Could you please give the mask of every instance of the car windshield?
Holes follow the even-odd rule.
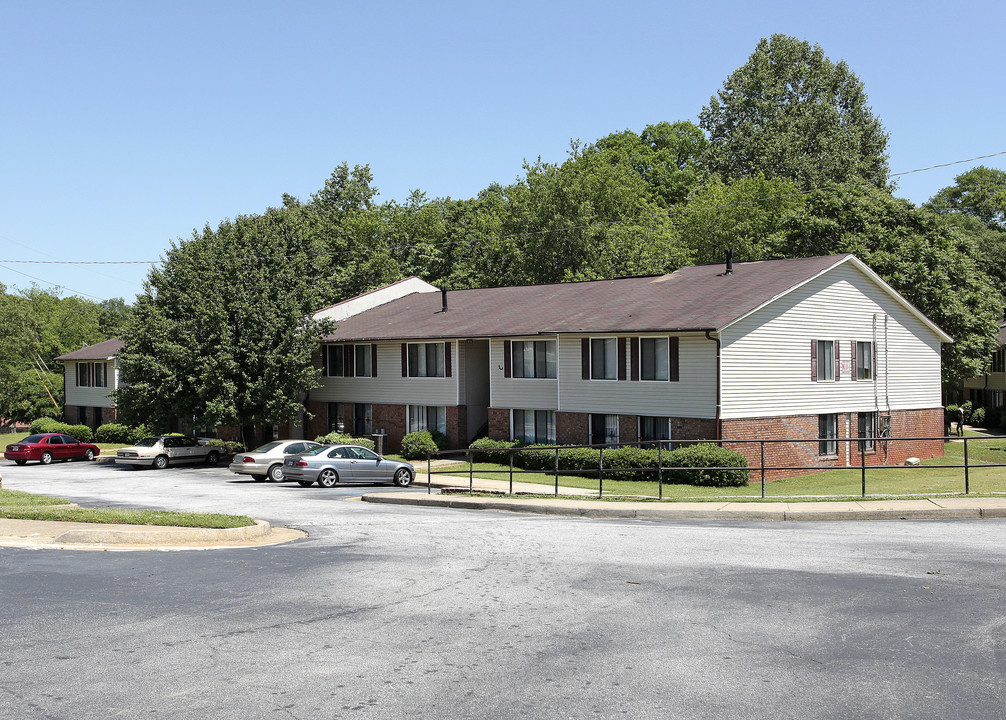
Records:
[[[40,443],[45,435],[32,435],[20,441],[21,443],[25,444]]]
[[[161,441],[161,438],[157,437],[149,437],[141,440],[136,443],[135,446],[140,447],[153,447]]]
[[[329,446],[321,445],[320,446],[313,448],[302,453],[300,453],[302,456],[315,455],[319,454]]]
[[[264,453],[269,451],[275,448],[281,444],[280,441],[274,441],[265,444],[255,449],[250,452],[260,453]]]

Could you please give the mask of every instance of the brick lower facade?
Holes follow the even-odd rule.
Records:
[[[745,455],[752,466],[761,466],[761,443],[736,441],[785,440],[784,442],[765,442],[765,467],[799,467],[801,470],[766,470],[766,479],[774,479],[803,474],[810,471],[867,465],[902,464],[909,456],[924,459],[943,456],[943,440],[898,440],[899,437],[939,437],[943,435],[943,408],[890,412],[891,440],[887,442],[876,439],[872,450],[867,449],[861,458],[857,413],[837,413],[836,453],[822,455],[819,434],[819,415],[810,415],[722,420],[722,444]],[[877,423],[886,415],[877,413]]]
[[[65,405],[63,411],[63,421],[72,425],[83,424],[94,430],[101,425],[116,422],[117,414],[117,408]]]

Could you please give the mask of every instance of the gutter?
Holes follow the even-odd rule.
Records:
[[[710,336],[711,330],[706,330],[705,335],[706,339],[716,343],[716,408],[715,412],[716,432],[716,441],[722,440],[721,397],[722,392],[721,385],[721,343],[718,335],[714,338]]]

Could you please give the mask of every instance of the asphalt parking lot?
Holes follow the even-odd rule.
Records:
[[[0,716],[15,718],[204,717],[381,718],[421,717],[572,718],[778,718],[999,718],[1006,695],[1006,617],[998,600],[1006,591],[1006,557],[1001,520],[797,523],[581,519],[369,504],[356,501],[362,492],[384,492],[375,486],[324,489],[250,482],[216,467],[141,471],[67,462],[43,468],[0,465],[4,487],[60,495],[84,504],[241,513],[304,529],[308,538],[271,547],[180,552],[86,552],[0,548],[0,601],[4,630],[0,637]]]

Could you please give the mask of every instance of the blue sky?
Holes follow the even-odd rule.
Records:
[[[832,61],[845,60],[864,83],[872,106],[889,131],[890,169],[902,172],[1006,150],[1001,35],[1006,8],[1001,2],[755,2],[736,0],[684,2],[369,2],[182,0],[166,3],[0,0],[0,62],[4,72],[0,101],[0,282],[10,287],[60,285],[62,293],[134,301],[149,265],[18,264],[9,260],[157,260],[173,240],[222,219],[279,205],[284,192],[307,200],[339,163],[370,164],[382,200],[403,200],[413,188],[433,197],[469,198],[492,182],[511,182],[520,175],[523,158],[562,161],[572,138],[590,142],[606,134],[662,121],[693,120],[730,73],[745,62],[760,38],[779,32],[821,45]],[[896,194],[920,204],[977,162],[902,177]],[[1006,155],[982,162],[1006,169]]]

